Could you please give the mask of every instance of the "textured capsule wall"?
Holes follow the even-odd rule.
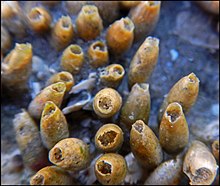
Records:
[[[218,30],[219,21],[216,15],[216,7],[220,4],[214,3],[207,8],[205,4],[201,5],[190,1],[172,2],[161,2],[159,19],[153,31],[144,36],[140,35],[141,40],[129,38],[127,44],[120,38],[124,46],[118,50],[114,48],[114,52],[109,50],[106,36],[110,25],[126,17],[130,18],[129,9],[138,5],[137,3],[114,2],[109,6],[108,2],[83,1],[79,2],[51,1],[41,2],[20,1],[12,3],[15,11],[19,5],[18,12],[2,11],[1,16],[2,20],[1,27],[1,114],[1,153],[2,157],[1,166],[1,184],[30,184],[30,178],[38,182],[44,180],[37,174],[45,171],[45,183],[52,184],[56,183],[63,184],[120,184],[189,184],[190,180],[182,170],[184,157],[190,147],[193,140],[200,140],[206,145],[212,160],[206,168],[210,169],[212,174],[208,183],[214,179],[213,184],[217,184],[219,179],[219,172],[215,178],[216,171],[216,163],[212,157],[218,157],[218,151],[212,149],[212,145],[215,140],[219,140],[219,35]],[[159,110],[164,100],[164,97],[179,80],[193,72],[199,80],[199,93],[194,104],[185,116],[189,130],[189,138],[186,146],[178,155],[167,152],[163,148],[163,157],[158,166],[151,170],[142,169],[139,159],[131,153],[130,140],[130,132],[120,120],[121,111],[131,90],[128,83],[128,75],[130,64],[138,49],[149,35],[159,39],[159,56],[155,67],[145,83],[149,84],[150,101],[149,118],[144,121],[160,142],[158,116]],[[68,86],[62,95],[62,100],[59,106],[67,121],[69,133],[69,138],[76,138],[83,141],[87,145],[90,154],[85,156],[86,160],[83,165],[79,172],[65,170],[59,167],[59,171],[53,172],[51,167],[39,170],[30,170],[22,159],[22,155],[16,140],[16,132],[12,125],[16,114],[21,113],[23,108],[27,110],[32,100],[51,84],[56,83],[59,79]],[[95,169],[97,163],[106,152],[97,149],[95,142],[95,136],[100,127],[109,123],[118,125],[123,130],[123,140],[118,142],[120,147],[111,152],[116,158],[118,154],[123,158],[117,161],[123,162],[123,171],[119,167],[123,180],[117,180],[115,176],[117,172],[112,171],[107,178],[99,177]],[[103,29],[99,22],[94,38],[82,38],[77,32],[76,20],[83,5],[94,5],[98,7],[102,21]],[[113,88],[119,93],[122,99],[118,106],[120,110],[109,117],[99,117],[93,109],[93,99],[97,93],[106,87]],[[28,68],[15,71],[10,77],[4,74],[7,70],[4,61],[5,57],[15,48],[16,43],[21,44],[31,43],[32,52],[32,69]],[[62,57],[66,48],[71,45],[77,45],[81,47],[83,56],[73,68],[72,76],[57,76],[60,71],[68,71],[68,68],[62,68]],[[21,12],[28,14],[33,7],[43,7],[51,17],[46,19],[46,25],[41,26],[47,31],[39,32],[39,26],[33,27],[24,16],[16,13]],[[53,27],[62,16],[68,16],[73,25],[71,33],[67,32],[65,36],[59,35],[60,28],[55,29],[58,35],[54,36]],[[97,41],[104,43],[108,50],[104,59],[95,61],[95,54],[90,51],[89,57],[89,48]],[[33,105],[28,111],[32,114],[40,132],[40,113],[35,114],[37,105]],[[113,167],[116,160],[106,156],[107,167]],[[121,65],[121,69],[112,70],[110,75],[110,68],[112,64]],[[74,158],[85,154],[78,146]],[[177,173],[175,177],[166,176],[167,172]],[[64,151],[55,155],[62,159]],[[23,73],[24,80],[21,85],[19,80]],[[117,33],[116,38],[120,36],[126,36],[126,34]],[[55,166],[59,165],[50,162],[49,166]],[[17,76],[16,82],[10,81]],[[96,51],[104,49],[99,46]],[[134,117],[131,111],[130,120]],[[113,26],[110,34],[115,31]],[[114,37],[109,37],[113,43]],[[48,24],[52,29],[47,30]],[[199,158],[200,151],[196,150]],[[117,73],[122,76],[116,78]],[[120,42],[115,42],[115,47]],[[48,155],[50,149],[46,149]],[[108,107],[107,101],[104,106]],[[113,179],[111,183],[108,178]],[[104,79],[105,74],[109,75]],[[4,1],[0,1],[2,6]],[[69,25],[65,21],[64,25]],[[139,31],[144,33],[149,31]],[[23,141],[28,142],[28,138]],[[198,173],[202,176],[202,171]],[[62,120],[59,121],[62,126]]]

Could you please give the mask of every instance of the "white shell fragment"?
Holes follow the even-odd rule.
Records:
[[[78,93],[83,90],[91,90],[96,85],[95,81],[96,83],[96,73],[94,72],[95,73],[90,73],[88,79],[84,80],[83,80],[79,83],[77,85],[73,86],[69,93],[70,94],[74,94]]]
[[[79,97],[77,97],[69,102],[67,106],[68,107],[66,107],[62,110],[63,114],[68,114],[72,112],[78,111],[78,110],[82,109],[82,107],[86,105],[91,99],[91,94],[87,92],[86,93],[82,92]],[[79,99],[80,96],[80,101]],[[83,96],[83,100],[82,98]]]

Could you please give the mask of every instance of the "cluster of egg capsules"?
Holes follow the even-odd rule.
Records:
[[[99,118],[110,118],[120,112],[120,126],[124,126],[123,130],[117,124],[105,124],[97,132],[95,136],[95,144],[97,149],[104,153],[96,161],[94,167],[96,178],[103,185],[121,184],[125,179],[127,172],[127,164],[123,156],[117,153],[121,147],[124,140],[123,131],[130,133],[130,145],[132,153],[140,165],[147,171],[153,171],[144,184],[178,184],[181,176],[174,171],[182,170],[189,178],[191,184],[211,184],[216,176],[217,168],[215,158],[204,144],[198,141],[194,141],[188,150],[183,162],[179,157],[176,161],[170,160],[163,163],[163,150],[169,154],[178,154],[187,146],[189,139],[189,130],[185,115],[195,103],[199,90],[199,79],[192,73],[180,79],[170,90],[166,96],[160,109],[158,117],[159,129],[159,140],[148,124],[151,100],[150,102],[149,84],[146,83],[157,63],[159,52],[159,39],[148,36],[138,49],[131,61],[128,72],[128,84],[131,90],[123,105],[121,95],[116,91],[125,74],[124,68],[118,64],[107,65],[109,61],[109,55],[120,56],[127,52],[131,47],[134,40],[138,40],[147,35],[153,30],[159,18],[160,2],[150,1],[143,2],[121,2],[122,7],[131,9],[128,17],[113,22],[109,27],[106,33],[106,44],[100,40],[92,43],[88,50],[90,65],[94,68],[106,66],[99,78],[105,87],[95,94],[93,101],[93,110]],[[15,115],[14,126],[16,133],[16,139],[26,166],[38,172],[31,179],[30,184],[34,185],[51,184],[73,184],[73,179],[69,173],[81,171],[88,167],[91,161],[88,145],[80,139],[70,137],[67,121],[60,107],[63,101],[68,95],[74,85],[74,75],[79,73],[84,61],[84,53],[81,47],[75,44],[70,44],[75,34],[85,41],[93,40],[99,36],[103,29],[103,13],[98,2],[93,5],[89,5],[83,2],[73,2],[81,7],[76,20],[76,31],[69,16],[63,16],[51,27],[51,14],[42,6],[31,8],[24,20],[35,33],[43,33],[51,29],[51,44],[57,52],[63,50],[60,65],[62,71],[53,75],[46,83],[46,87],[30,102],[27,112],[24,108],[21,113]],[[2,80],[4,85],[9,88],[17,86],[20,90],[25,87],[31,73],[32,49],[31,44],[16,44],[15,48],[5,57],[2,63]],[[4,32],[4,42],[1,47],[3,52],[6,52],[10,45],[10,36],[7,29],[14,33],[15,28],[22,28],[22,21],[23,17],[18,15],[19,4],[6,4],[3,15],[5,25],[1,28]],[[166,176],[162,180],[159,173],[165,174],[165,171],[174,172],[173,176]],[[10,28],[6,27],[15,16],[19,20]],[[48,155],[47,150],[49,150],[49,161],[55,166],[48,166]],[[40,119],[40,132],[35,121]],[[17,34],[23,34],[22,29],[20,29]],[[204,165],[203,160],[209,161]],[[215,149],[216,145],[213,145],[213,152]]]

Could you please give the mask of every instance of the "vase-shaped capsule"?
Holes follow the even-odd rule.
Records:
[[[68,124],[64,115],[60,109],[51,101],[47,101],[45,105],[41,116],[40,127],[40,132],[43,144],[47,149],[51,149],[55,144],[61,140],[69,137],[69,135]]]
[[[83,6],[76,20],[77,34],[78,32],[79,37],[86,41],[94,39],[98,36],[99,36],[101,32],[103,29],[103,25],[102,20],[99,14],[97,7],[93,5],[86,5],[84,6]]]
[[[174,103],[169,104],[165,111],[160,124],[159,131],[159,137],[160,143],[163,149],[168,153],[178,153],[183,150],[186,145],[188,144],[189,136],[189,132],[188,125],[183,112],[182,108],[180,104],[176,102],[172,102]]]
[[[201,142],[196,140],[197,141],[193,141],[186,154],[184,158],[183,167],[183,171],[188,177],[190,181],[189,184],[192,185],[211,185],[214,180],[216,176],[218,167],[216,163],[216,161],[214,157],[205,144]]]
[[[137,160],[141,166],[148,170],[152,170],[155,168],[162,162],[163,158],[163,153],[159,141],[153,131],[141,120],[137,120],[132,126],[132,128],[130,132],[130,142],[131,150]]]
[[[130,65],[128,73],[128,79],[130,87],[131,87],[136,83],[146,83],[152,73],[152,72],[156,65],[158,60],[159,50],[159,39],[152,37],[147,37],[135,54],[130,64]]]
[[[129,94],[127,99],[122,107],[121,112],[120,119],[120,123],[126,126],[128,130],[130,130],[132,126],[133,123],[138,120],[142,120],[144,123],[148,124],[149,117],[150,111],[150,107],[151,103],[149,89],[149,84],[143,83],[139,83],[141,84],[136,83],[132,88],[130,93]]]
[[[42,90],[41,91],[31,102],[28,107],[28,111],[32,117],[37,118],[35,119],[40,119],[44,106],[47,101],[52,101],[59,107],[60,107],[63,100],[64,95],[66,90],[66,86],[65,83],[61,82],[59,82],[48,86]]]

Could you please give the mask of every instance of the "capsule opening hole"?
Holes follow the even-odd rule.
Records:
[[[44,185],[44,176],[40,174],[37,174],[33,179],[34,185]]]
[[[60,79],[65,82],[71,81],[71,78],[69,77],[65,74],[60,74]]]
[[[121,75],[123,73],[123,69],[117,66],[118,67],[114,67],[113,72],[119,75]]]
[[[111,99],[110,99],[107,97],[101,97],[99,101],[99,107],[105,110],[107,110],[112,107]]]
[[[47,117],[51,115],[55,112],[56,109],[54,105],[50,104],[47,104],[46,108],[44,112],[44,116],[42,117]]]
[[[136,130],[140,133],[144,132],[143,131],[143,124],[139,123],[135,123],[134,127],[135,129]]]
[[[134,27],[129,19],[125,19],[123,20],[124,26],[124,28],[129,31],[133,31],[132,30]]]
[[[30,19],[32,19],[36,21],[40,20],[42,15],[40,11],[38,9],[34,8],[35,9],[32,9],[29,15]]]
[[[155,6],[161,3],[159,2],[161,1],[149,1],[149,5],[151,6]]]
[[[194,74],[193,73],[188,76],[189,80],[191,83],[195,83],[196,82],[196,78]]]
[[[78,55],[82,53],[82,51],[80,47],[76,46],[71,46],[73,47],[70,47],[71,52]]]
[[[203,181],[207,181],[210,177],[212,174],[210,170],[204,167],[201,168],[197,170],[196,171],[195,173],[197,174],[193,177],[192,178],[193,182],[202,183]]]
[[[52,89],[58,92],[63,92],[64,91],[64,87],[62,83],[62,86],[61,84],[57,84],[53,86],[52,85]]]
[[[149,86],[149,84],[146,84],[142,83],[137,85],[141,86],[139,87],[145,90],[148,90]]]
[[[116,132],[111,130],[111,131],[106,132],[102,135],[99,136],[98,139],[101,143],[102,145],[107,146],[107,145],[112,143],[112,141],[113,143],[117,135],[117,133]]]
[[[218,152],[219,150],[219,141],[215,141],[214,146],[214,147]]]
[[[96,11],[95,7],[91,6],[86,6],[82,8],[84,9],[83,10],[85,14],[92,14],[96,12]]]
[[[175,110],[170,110],[172,111],[167,111],[167,116],[169,116],[171,122],[175,122],[179,117],[180,115],[179,111]]]
[[[65,28],[69,28],[71,24],[70,20],[66,18],[63,18],[62,21],[62,27]]]
[[[54,157],[56,162],[59,162],[63,160],[62,156],[62,152],[60,148],[55,148],[54,151]]]
[[[93,46],[93,49],[99,51],[105,51],[105,47],[103,43],[99,42],[97,44],[96,42]]]
[[[108,163],[104,161],[102,161],[97,164],[98,170],[99,171],[103,174],[111,174],[111,165]]]

